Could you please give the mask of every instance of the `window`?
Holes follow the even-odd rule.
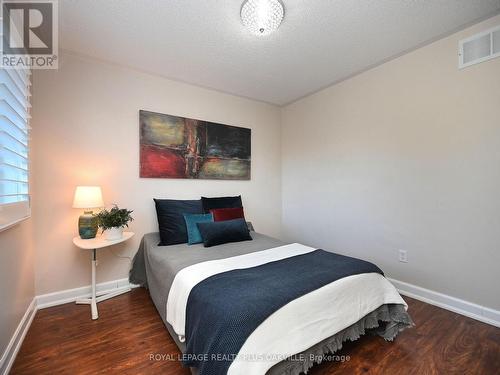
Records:
[[[30,95],[30,70],[0,68],[0,231],[30,216],[29,173],[29,143]]]

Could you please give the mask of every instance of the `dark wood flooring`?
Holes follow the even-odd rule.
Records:
[[[90,320],[89,305],[66,304],[38,311],[12,368],[11,374],[145,374],[191,374],[176,359],[180,353],[165,328],[146,290],[137,288],[130,293],[99,303],[99,319],[95,321]],[[347,342],[337,355],[350,360],[325,362],[312,368],[308,373],[315,375],[338,374],[464,374],[500,374],[500,329],[409,298],[405,298],[417,327],[402,332],[392,344],[374,336],[365,336],[355,342]],[[164,360],[150,360],[152,354],[163,355]]]

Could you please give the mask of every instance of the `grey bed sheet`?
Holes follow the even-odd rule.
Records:
[[[134,258],[129,277],[131,282],[148,288],[152,299],[163,321],[167,326],[166,313],[166,305],[169,292],[176,274],[185,267],[204,261],[221,259],[264,250],[284,245],[285,243],[277,239],[255,232],[251,232],[252,241],[235,242],[206,248],[201,244],[190,245],[184,244],[165,246],[157,246],[160,241],[159,233],[151,233],[144,235],[137,253]]]

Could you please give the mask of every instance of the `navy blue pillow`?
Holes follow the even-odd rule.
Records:
[[[186,225],[183,214],[202,214],[202,207],[201,200],[182,200],[160,199],[154,199],[157,213],[160,237],[161,241],[159,246],[164,246],[176,244],[187,243],[188,239]]]
[[[211,209],[230,208],[236,208],[243,207],[242,204],[241,195],[239,196],[217,197],[209,198],[205,197],[201,197],[202,204],[204,213],[209,213]]]
[[[249,233],[248,227],[244,219],[233,219],[235,220],[230,220],[218,222],[202,223],[196,223],[200,232],[205,247],[209,247],[231,242],[237,242],[249,240],[253,240]]]

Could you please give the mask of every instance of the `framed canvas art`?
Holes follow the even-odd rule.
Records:
[[[149,178],[221,179],[228,180],[249,180],[251,176],[251,129],[232,126],[222,124],[141,110],[139,114],[140,122],[140,177]]]

